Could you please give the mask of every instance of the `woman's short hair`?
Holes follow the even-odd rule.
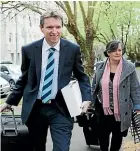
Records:
[[[60,19],[62,22],[62,27],[63,25],[63,18],[61,14],[59,12],[55,11],[50,11],[43,13],[40,18],[40,26],[44,27],[43,26],[44,24],[44,20],[47,18],[53,18]]]
[[[124,50],[122,42],[117,40],[112,40],[114,41],[110,41],[106,46],[106,51],[105,49],[104,54],[107,58],[108,57],[108,53],[116,51],[119,45],[120,44],[121,44],[123,55],[125,52],[125,48]]]

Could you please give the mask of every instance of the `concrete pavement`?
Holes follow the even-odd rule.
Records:
[[[90,146],[92,147],[87,146],[85,140],[82,128],[77,125],[79,124],[75,123],[74,125],[73,134],[72,132],[73,136],[72,134],[71,144],[70,151],[102,151],[99,148],[99,146]],[[125,139],[124,137],[123,145],[121,151],[140,151],[140,143],[138,144],[134,144],[133,138],[132,137],[130,133],[130,130],[129,133],[127,137]],[[51,151],[52,149],[52,142],[50,132],[48,132],[47,143],[46,148],[47,146],[46,151]],[[15,114],[20,114],[21,110],[21,106],[17,106],[19,107],[14,107],[15,109]]]
[[[90,147],[86,145],[84,137],[82,130],[82,128],[80,128],[76,123],[74,126],[73,133],[71,141],[70,151],[100,151],[99,146],[92,146]],[[48,136],[48,140],[46,146],[46,151],[51,151],[52,147],[52,143],[50,133],[49,131]]]

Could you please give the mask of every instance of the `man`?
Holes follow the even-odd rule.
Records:
[[[17,82],[15,88],[6,101],[6,102],[1,108],[1,112],[7,108],[12,105],[17,105],[23,95],[22,115],[21,113],[22,120],[28,127],[32,143],[33,148],[37,151],[45,151],[45,146],[48,127],[50,126],[50,130],[52,138],[53,144],[53,151],[68,151],[69,149],[72,129],[73,129],[73,118],[71,118],[67,108],[63,97],[60,90],[70,82],[72,74],[76,77],[79,83],[82,95],[83,102],[82,107],[85,113],[90,103],[91,97],[91,93],[89,79],[85,73],[82,64],[80,52],[80,47],[76,44],[64,39],[60,38],[62,30],[63,22],[63,18],[56,12],[52,12],[43,14],[40,19],[40,28],[44,35],[44,38],[22,47],[22,66],[21,64],[22,75]]]

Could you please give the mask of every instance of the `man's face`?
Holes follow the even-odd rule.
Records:
[[[61,36],[62,30],[62,22],[60,18],[56,18],[50,17],[52,18],[45,18],[44,20],[44,24],[42,28],[40,25],[41,30],[44,34],[46,40],[50,46],[52,46],[56,45],[56,44],[59,40]]]

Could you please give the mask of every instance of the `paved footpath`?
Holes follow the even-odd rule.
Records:
[[[72,138],[71,142],[71,146],[70,151],[102,151],[99,148],[99,146],[94,146],[88,147],[85,142],[85,140],[81,126],[80,128],[76,122],[74,125],[74,126]],[[129,133],[127,137],[125,139],[124,137],[123,145],[121,151],[140,151],[140,143],[136,144],[135,145],[132,137],[130,133],[130,130]],[[47,137],[48,142],[47,143],[47,147],[46,151],[51,151],[52,145],[51,136],[49,131],[48,135],[48,139]],[[21,109],[20,105],[19,107],[15,107],[15,114],[20,114],[21,110]]]

